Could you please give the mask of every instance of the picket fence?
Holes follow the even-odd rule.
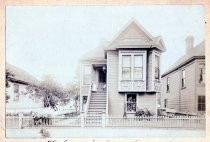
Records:
[[[201,128],[205,128],[206,122],[206,120],[204,116],[177,116],[172,118],[166,117],[135,117],[131,118],[113,117],[107,117],[103,116],[99,117],[99,116],[95,117],[91,116],[92,117],[56,117],[48,118],[36,119],[32,117],[27,117],[7,116],[6,119],[6,128],[28,128],[49,127],[104,127],[102,128],[109,127],[127,127],[144,128],[148,127],[149,128]]]

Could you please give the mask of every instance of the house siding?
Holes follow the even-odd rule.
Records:
[[[137,104],[138,108],[141,109],[145,109],[145,108],[151,111],[155,114],[156,114],[156,93],[140,93],[139,95],[138,93]]]
[[[203,84],[204,85],[199,84],[199,71],[198,67],[199,63],[203,61],[204,63],[204,60],[198,60],[200,61],[194,60],[181,68],[167,75],[162,78],[162,86],[161,103],[161,107],[164,107],[164,99],[168,99],[168,108],[173,108],[177,111],[195,113],[197,113],[198,97],[199,96],[205,95],[205,85]],[[183,69],[185,69],[186,79],[186,88],[181,88],[181,84],[182,72]],[[166,92],[167,80],[168,76],[170,80],[170,91],[168,92]]]
[[[107,85],[109,89],[108,90],[108,111],[109,115],[116,115],[123,116],[124,110],[124,94],[120,93],[118,93],[118,71],[119,63],[118,52],[116,51],[108,51],[107,54],[107,63],[108,61],[107,68],[107,76],[108,80]]]

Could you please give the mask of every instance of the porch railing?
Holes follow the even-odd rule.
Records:
[[[85,117],[87,115],[90,102],[90,100],[92,89],[92,83],[89,87],[88,95],[87,100],[85,112]]]

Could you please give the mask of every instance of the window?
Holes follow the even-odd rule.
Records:
[[[205,111],[205,96],[198,96],[198,111]]]
[[[134,55],[134,79],[143,79],[143,56],[141,55]]]
[[[205,63],[201,63],[200,65],[199,63],[199,83],[205,83]]]
[[[91,66],[89,65],[85,65],[83,71],[83,84],[85,85],[89,85],[91,82]]]
[[[170,85],[169,87],[170,83],[169,76],[167,79],[167,87],[166,92],[169,92],[170,90]]]
[[[123,55],[122,58],[122,79],[125,80],[130,80],[131,78],[131,56],[129,55]]]
[[[14,84],[13,88],[14,86],[14,101],[19,101],[19,85],[18,84]]]
[[[182,70],[182,88],[185,88],[186,86],[186,77],[185,70]]]
[[[168,100],[166,99],[164,99],[164,107],[167,108],[168,104]]]
[[[155,79],[159,79],[160,77],[160,68],[159,70],[160,64],[160,57],[156,55],[155,56]]]
[[[135,94],[127,94],[126,103],[127,101],[126,106],[127,106],[126,109],[127,112],[136,112],[136,99],[137,95]]]

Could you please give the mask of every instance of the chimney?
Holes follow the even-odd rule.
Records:
[[[192,36],[188,36],[185,41],[186,41],[186,53],[188,53],[194,46],[194,37]]]

